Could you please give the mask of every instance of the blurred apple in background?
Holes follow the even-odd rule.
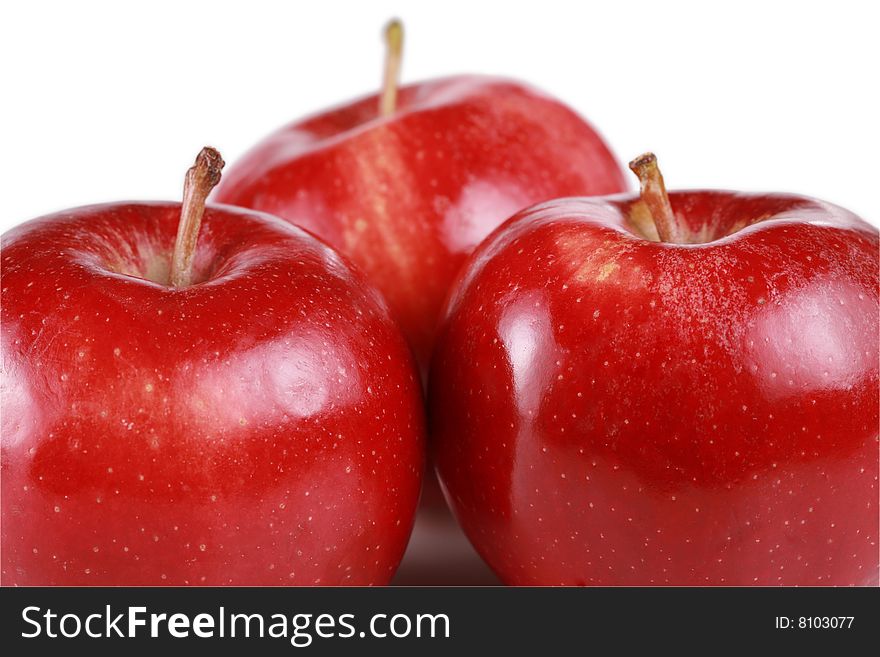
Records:
[[[272,134],[231,167],[213,196],[218,201],[269,212],[312,231],[353,261],[383,293],[414,350],[424,373],[430,357],[440,307],[452,279],[467,255],[491,231],[520,208],[558,196],[608,194],[627,188],[619,165],[595,130],[564,104],[522,84],[503,79],[480,76],[456,76],[397,88],[403,37],[401,24],[393,20],[386,29],[387,57],[382,92],[297,121]]]

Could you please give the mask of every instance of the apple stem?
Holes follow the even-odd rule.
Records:
[[[211,147],[204,147],[197,156],[195,163],[187,172],[185,178],[181,213],[171,265],[171,285],[175,287],[184,287],[191,284],[194,259],[198,236],[208,194],[219,182],[224,162],[219,152]]]
[[[672,209],[666,189],[663,177],[658,165],[656,156],[649,152],[639,156],[629,163],[629,168],[639,177],[641,199],[647,207],[654,223],[661,241],[673,243],[684,243],[679,223]]]
[[[399,19],[391,19],[384,29],[384,39],[386,47],[386,52],[382,90],[379,99],[379,111],[381,116],[386,117],[391,115],[396,111],[398,86],[402,61],[403,37],[403,25]]]

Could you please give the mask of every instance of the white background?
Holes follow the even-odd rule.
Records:
[[[403,81],[463,72],[499,73],[524,79],[564,99],[601,129],[622,162],[649,148],[657,152],[669,187],[706,187],[799,192],[842,204],[874,223],[880,222],[878,95],[877,11],[869,1],[800,2],[740,0],[734,3],[667,1],[583,2],[375,1],[153,1],[147,2],[24,2],[4,7],[0,21],[2,76],[0,176],[3,194],[0,230],[48,212],[82,204],[114,200],[179,198],[184,173],[202,144],[213,144],[232,162],[260,137],[293,118],[377,89],[382,59],[380,30],[387,18],[398,14],[407,24]]]

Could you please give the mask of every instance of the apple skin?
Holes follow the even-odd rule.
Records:
[[[560,196],[611,194],[628,189],[622,171],[600,136],[568,107],[538,91],[508,80],[481,76],[457,76],[401,87],[396,112],[388,118],[379,116],[376,94],[286,126],[266,139],[228,170],[212,197],[221,202],[261,210],[297,223],[315,234],[353,261],[383,293],[413,348],[424,374],[432,349],[437,320],[448,287],[467,255],[497,226],[522,207]]]
[[[475,253],[450,294],[431,369],[429,413],[435,461],[448,501],[474,546],[505,583],[523,585],[866,585],[878,582],[878,232],[843,208],[803,197],[696,191],[671,193],[671,205],[697,244],[661,244],[642,218],[644,206],[631,197],[557,200],[522,211],[497,231]]]
[[[412,355],[378,294],[326,244],[276,218],[235,208],[207,207],[195,258],[198,284],[180,289],[152,281],[166,281],[180,210],[179,203],[138,203],[84,207],[29,222],[3,235],[2,272],[2,577],[4,585],[360,585],[388,583],[400,561],[411,530],[424,466],[424,424],[421,388]]]

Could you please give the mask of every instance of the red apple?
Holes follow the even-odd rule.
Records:
[[[423,468],[423,413],[417,372],[406,345],[379,296],[328,247],[306,233],[267,215],[226,207],[204,207],[204,199],[222,164],[215,152],[205,150],[190,173],[183,203],[124,203],[85,207],[34,220],[2,236],[2,576],[4,585],[200,585],[381,584],[390,581],[404,550],[413,520]],[[182,215],[174,258],[170,254]]]
[[[643,180],[643,196],[556,200],[522,211],[491,236],[472,257],[450,297],[431,369],[430,411],[437,467],[452,507],[475,547],[506,583],[528,585],[864,585],[878,582],[878,232],[850,212],[825,202],[791,195],[696,191],[666,193],[652,156],[632,163]]]
[[[215,200],[273,213],[315,233],[353,261],[383,293],[424,369],[429,359],[441,304],[455,273],[474,247],[513,212],[533,203],[563,195],[607,194],[623,191],[626,186],[620,167],[599,135],[567,106],[533,89],[511,81],[490,77],[458,76],[396,88],[400,59],[400,25],[392,22],[389,32],[389,55],[383,92],[287,125],[254,148],[229,171],[215,193]]]

